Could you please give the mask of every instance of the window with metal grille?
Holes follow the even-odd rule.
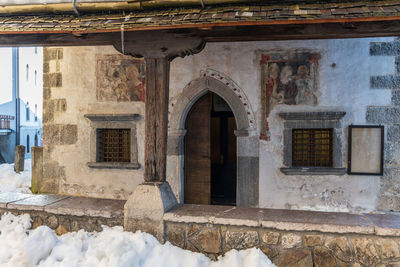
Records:
[[[130,147],[131,129],[96,129],[97,139],[97,162],[131,162],[130,153],[131,155]]]
[[[292,136],[292,165],[298,167],[333,167],[333,129],[293,129]]]

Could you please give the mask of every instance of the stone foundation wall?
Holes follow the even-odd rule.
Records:
[[[56,231],[55,232],[59,235],[74,231],[78,231],[82,229],[89,232],[98,231],[102,231],[102,225],[110,226],[110,227],[123,225],[123,217],[109,218],[102,217],[82,216],[77,216],[56,214],[48,213],[48,212],[29,210],[31,211],[24,210],[8,209],[0,208],[0,216],[8,212],[16,215],[29,214],[32,220],[32,230],[42,225],[45,225]]]
[[[196,252],[204,253],[213,259],[222,254],[232,249],[245,249],[253,247],[260,248],[278,267],[285,266],[319,266],[323,267],[338,266],[400,266],[400,237],[385,237],[363,234],[333,234],[317,232],[283,231],[262,228],[233,226],[193,223],[189,224],[174,222],[165,222],[166,239],[174,245]]]

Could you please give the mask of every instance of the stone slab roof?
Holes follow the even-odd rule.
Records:
[[[80,16],[73,14],[53,14],[14,16],[0,16],[0,33],[25,32],[52,32],[56,33],[69,32],[102,32],[127,30],[177,28],[211,26],[264,24],[293,24],[335,22],[343,22],[377,20],[400,20],[400,1],[371,1],[369,2],[356,2],[324,3],[281,5],[238,5],[198,8],[181,8],[157,10],[148,10],[131,12],[84,14]]]

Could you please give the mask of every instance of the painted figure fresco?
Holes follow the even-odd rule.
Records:
[[[277,105],[309,105],[314,106],[318,103],[317,95],[318,85],[317,87],[318,62],[320,55],[315,53],[300,51],[286,51],[288,52],[262,53],[260,62],[261,66],[261,104],[264,115],[262,120],[261,139],[269,140],[269,134],[268,117],[273,108]]]
[[[102,101],[115,101],[119,102],[132,101],[144,101],[145,97],[145,66],[143,61],[119,55],[107,55],[97,57],[97,67],[96,71],[97,83],[97,100]]]

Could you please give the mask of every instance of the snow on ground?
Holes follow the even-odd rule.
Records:
[[[260,250],[255,248],[241,251],[232,250],[217,259],[219,261],[212,261],[203,254],[193,252],[176,247],[168,242],[162,245],[151,235],[140,232],[133,233],[129,232],[124,232],[122,227],[104,227],[103,232],[87,232],[83,230],[58,236],[48,226],[41,226],[33,230],[29,230],[31,226],[30,216],[26,214],[18,216],[6,214],[1,217],[0,224],[0,266],[12,267],[19,266],[27,266],[72,267],[76,266],[95,267],[126,267],[212,267],[264,267],[275,266]],[[25,160],[25,171],[19,174],[15,173],[13,164],[0,164],[0,193],[11,192],[32,193],[29,189],[31,182],[31,160]]]
[[[150,267],[242,267],[264,267],[276,266],[258,249],[254,248],[240,251],[232,250],[217,259],[219,261],[212,261],[203,254],[196,253],[173,246],[168,242],[162,246],[152,235],[140,232],[132,233],[123,231],[122,227],[104,227],[103,232],[93,232],[89,233],[82,230],[58,236],[48,226],[41,226],[33,230],[28,230],[31,226],[29,214],[15,216],[11,214],[6,214],[1,217],[0,224],[0,266],[46,266],[53,267],[60,266],[111,267],[115,266]]]
[[[29,188],[31,185],[31,159],[26,159],[24,165],[24,172],[18,173],[20,174],[14,172],[14,164],[0,164],[0,193],[7,192],[32,193]]]
[[[29,188],[31,185],[31,159],[26,159],[24,165],[25,171],[18,174],[14,172],[14,164],[0,164],[0,193],[7,192],[32,193]]]

